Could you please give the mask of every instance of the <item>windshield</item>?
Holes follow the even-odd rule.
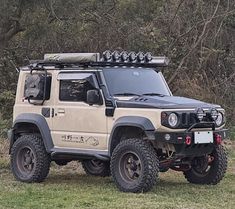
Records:
[[[160,96],[170,96],[171,94],[167,85],[161,73],[157,72],[153,69],[133,68],[108,68],[103,70],[104,75],[109,91],[112,96],[126,96],[139,95]]]

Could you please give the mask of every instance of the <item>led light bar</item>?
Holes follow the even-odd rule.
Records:
[[[123,51],[122,51],[120,55],[121,59],[121,61],[125,62],[128,61],[128,56],[129,58],[128,53],[129,52]]]
[[[144,61],[145,60],[145,56],[143,52],[139,52],[137,55],[137,61],[140,62]]]
[[[152,59],[152,54],[149,52],[148,51],[145,55],[145,60],[146,62],[150,62]]]
[[[119,61],[120,57],[120,55],[118,51],[114,51],[112,54],[112,57],[113,61]]]
[[[78,66],[82,65],[89,66],[123,66],[150,67],[154,67],[154,68],[167,66],[169,63],[169,58],[162,56],[163,57],[154,56],[149,52],[145,53],[141,52],[136,53],[132,51],[128,53],[127,51],[114,51],[112,52],[108,50],[103,53],[101,59],[99,53],[66,53],[44,54],[44,60],[31,61],[30,64],[34,69],[38,68],[47,67],[51,67],[49,66],[55,67],[55,65],[60,67],[69,66]]]
[[[107,61],[111,60],[112,56],[112,52],[108,50],[105,50],[107,51],[103,52],[103,58],[106,62]]]
[[[130,62],[134,62],[135,61],[137,57],[136,53],[132,51],[132,52],[129,53],[129,58]]]

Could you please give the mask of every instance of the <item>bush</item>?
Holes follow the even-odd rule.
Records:
[[[0,137],[6,137],[7,133],[7,131],[10,127],[12,122],[12,115],[14,100],[14,95],[12,91],[5,91],[1,93],[0,94],[0,105],[1,103],[0,110]]]

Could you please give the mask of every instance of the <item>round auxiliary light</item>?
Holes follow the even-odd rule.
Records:
[[[170,134],[165,134],[164,138],[165,136],[165,140],[169,141],[171,137]]]
[[[146,62],[150,62],[152,59],[152,54],[149,52],[148,52],[143,56],[145,56],[145,60]]]
[[[103,53],[103,58],[106,62],[107,61],[111,60],[112,56],[112,55],[111,51],[107,50],[104,52]]]
[[[223,123],[223,114],[220,112],[219,112],[217,117],[215,121],[215,122],[217,126],[221,126]]]
[[[122,52],[121,52],[120,56],[122,61],[124,62],[127,61],[129,56],[128,57],[128,52],[124,51]]]
[[[140,62],[144,61],[145,57],[144,53],[143,52],[139,52],[137,55],[137,61]]]
[[[210,112],[211,118],[215,121],[217,119],[218,115],[218,111],[214,108],[212,108]]]
[[[129,55],[129,60],[132,62],[136,60],[137,56],[135,52],[130,52]]]
[[[218,134],[216,134],[215,137],[216,144],[219,145],[222,143],[222,136]]]
[[[178,117],[175,113],[171,113],[168,118],[168,124],[173,128],[177,126],[178,122]]]
[[[203,121],[202,120],[206,115],[206,114],[202,108],[198,108],[196,112],[197,117],[199,121]]]
[[[114,51],[112,54],[113,61],[118,61],[120,57],[120,55],[118,51]]]

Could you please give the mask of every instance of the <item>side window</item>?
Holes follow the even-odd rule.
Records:
[[[45,100],[49,100],[50,99],[51,87],[51,75],[47,75],[47,76],[45,79],[45,74],[36,73],[38,74],[30,74],[26,76],[24,90],[24,97],[27,98],[31,98],[34,100],[43,100],[45,94]],[[45,92],[44,91],[45,89]]]
[[[84,78],[84,76],[82,79],[76,78],[78,79],[64,79],[66,80],[61,79],[60,82],[60,88],[59,97],[60,101],[66,101],[87,102],[87,91],[90,90],[95,89],[94,85],[92,85],[91,78],[91,77]]]

